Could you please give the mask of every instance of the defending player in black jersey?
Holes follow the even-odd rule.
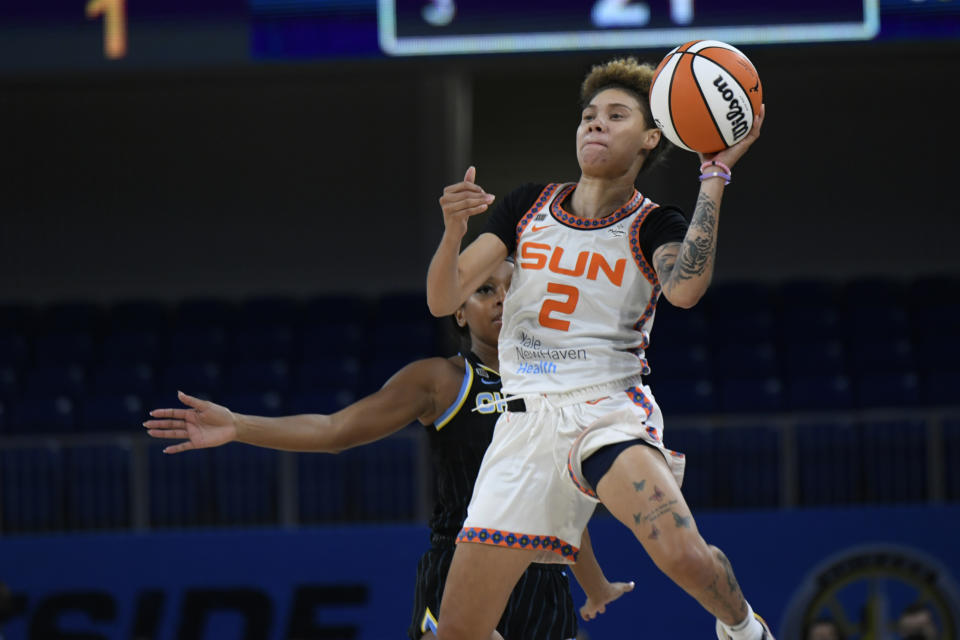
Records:
[[[408,632],[410,639],[432,638],[448,568],[472,493],[476,474],[502,407],[498,369],[497,340],[501,325],[502,303],[511,278],[512,266],[504,262],[454,314],[455,321],[470,334],[465,356],[417,360],[398,371],[380,390],[331,415],[264,417],[235,414],[225,407],[180,393],[179,398],[189,409],[154,409],[145,425],[152,437],[185,440],[164,449],[167,454],[237,442],[290,451],[337,452],[384,438],[418,419],[428,431],[435,472],[435,507],[431,523],[431,546],[419,561],[413,616]],[[512,593],[497,630],[508,640],[562,640],[576,636],[577,620],[566,576],[561,566],[531,565]],[[598,566],[586,540],[579,562],[572,569],[589,598],[579,612],[587,620],[604,611],[604,606],[632,588],[632,583],[609,583]]]

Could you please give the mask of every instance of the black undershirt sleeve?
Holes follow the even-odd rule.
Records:
[[[679,208],[671,205],[661,206],[649,213],[640,228],[639,233],[639,242],[642,253],[648,264],[653,267],[652,256],[659,247],[665,244],[683,241],[688,227],[687,222]]]
[[[511,192],[501,200],[498,200],[489,216],[481,233],[492,233],[499,237],[507,248],[508,255],[514,254],[516,250],[517,225],[523,216],[535,202],[546,185],[529,183],[521,186]]]

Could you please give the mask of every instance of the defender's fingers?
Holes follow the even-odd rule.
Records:
[[[184,442],[179,444],[170,446],[163,449],[163,453],[168,454],[173,454],[193,449],[194,447],[192,443],[188,442]]]
[[[471,183],[475,183],[476,171],[476,167],[471,165],[467,170],[464,177],[464,182]]]
[[[148,429],[169,429],[174,428],[185,429],[186,423],[181,420],[149,420],[142,423],[142,425]]]
[[[208,402],[189,395],[179,390],[177,393],[181,402],[195,409],[203,409],[209,404]]]
[[[179,408],[163,408],[161,409],[154,409],[149,412],[149,416],[156,418],[164,418],[180,420],[185,420],[187,415],[191,410]]]
[[[152,437],[160,439],[185,439],[189,437],[187,431],[183,429],[150,429],[146,432]]]

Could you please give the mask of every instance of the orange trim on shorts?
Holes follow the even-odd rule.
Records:
[[[572,562],[576,562],[580,549],[554,536],[541,536],[524,534],[477,527],[463,527],[457,537],[457,543],[465,542],[485,544],[517,549],[526,549],[540,551],[550,551],[558,554]]]

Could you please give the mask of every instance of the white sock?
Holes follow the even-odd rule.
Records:
[[[731,626],[726,624],[721,621],[720,624],[732,640],[760,640],[763,635],[763,627],[754,615],[753,610],[747,602],[747,615],[745,619],[735,625]]]

